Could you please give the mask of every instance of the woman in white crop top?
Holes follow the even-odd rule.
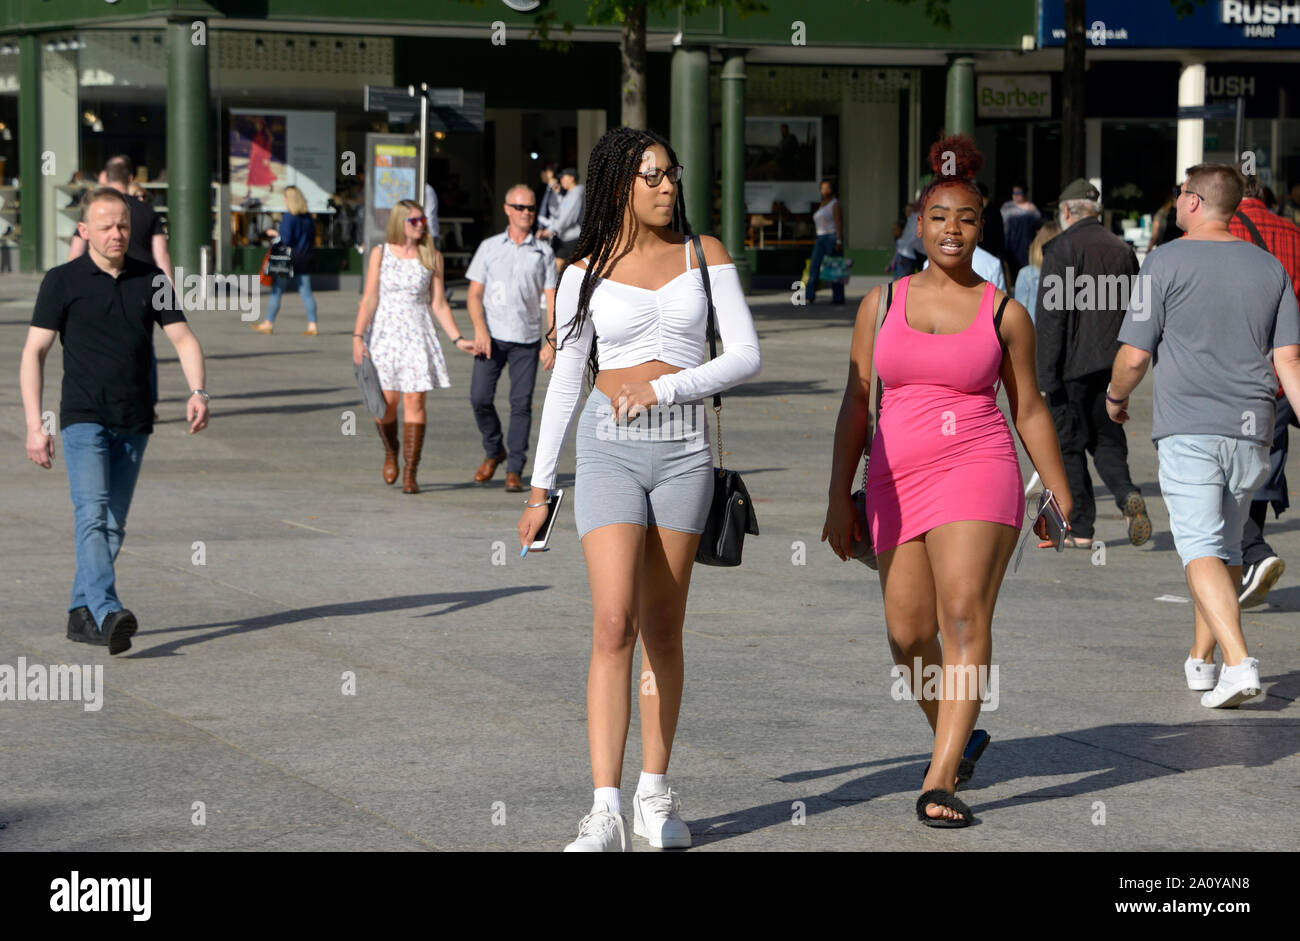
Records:
[[[595,378],[578,421],[574,511],[592,592],[593,644],[586,690],[595,802],[566,851],[623,851],[629,840],[619,790],[629,721],[633,658],[639,633],[643,652],[640,691],[642,773],[633,802],[634,831],[656,846],[689,847],[691,834],[677,813],[677,798],[665,779],[679,711],[683,678],[682,631],[692,565],[714,489],[706,397],[753,378],[761,366],[756,334],[734,264],[717,239],[702,239],[723,351],[710,362],[706,337],[707,309],[701,274],[692,252],[676,156],[666,140],[648,131],[617,127],[605,134],[592,151],[587,173],[587,200],[573,262],[562,271],[556,305],[556,360],[545,399],[529,499],[518,527],[522,547],[530,545],[545,519],[548,491],[555,486],[557,461],[567,430],[579,408],[585,370]]]

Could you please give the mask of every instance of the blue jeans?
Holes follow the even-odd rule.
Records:
[[[77,564],[69,610],[84,606],[90,609],[98,626],[108,614],[123,608],[115,589],[114,563],[123,542],[126,518],[139,474],[148,435],[116,433],[97,423],[79,422],[64,427],[61,434],[74,511],[76,558]]]
[[[812,253],[806,299],[810,304],[814,302],[816,292],[819,282],[819,274],[821,263],[824,257],[835,253],[836,235],[832,234],[817,236]],[[844,287],[842,283],[836,282],[832,287],[832,297],[834,303],[841,304],[845,303]]]
[[[308,323],[315,324],[317,320],[317,309],[315,300],[311,290],[310,273],[294,274],[293,280],[304,302]],[[271,291],[271,297],[269,302],[265,319],[269,323],[273,323],[280,307],[281,297],[289,276],[279,276],[274,279]]]

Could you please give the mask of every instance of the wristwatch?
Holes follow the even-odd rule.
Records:
[[[210,399],[210,394],[202,389],[193,389],[190,396],[199,396],[207,403]]]

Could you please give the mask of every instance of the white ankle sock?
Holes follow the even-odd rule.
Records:
[[[613,787],[600,787],[594,789],[594,802],[603,804],[609,812],[617,815],[621,813],[621,807],[620,792],[619,788]]]
[[[637,788],[637,793],[662,793],[667,790],[666,779],[666,774],[654,774],[642,771],[639,780]]]

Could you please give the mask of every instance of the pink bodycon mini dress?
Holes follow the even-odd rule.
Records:
[[[1003,352],[994,325],[994,284],[987,283],[974,323],[957,334],[927,334],[909,326],[906,316],[909,278],[900,279],[874,347],[874,364],[883,385],[879,423],[871,445],[866,496],[866,515],[876,553],[884,552],[937,526],[956,521],[977,519],[1021,528],[1025,507],[1017,455],[1010,429],[995,399]]]

